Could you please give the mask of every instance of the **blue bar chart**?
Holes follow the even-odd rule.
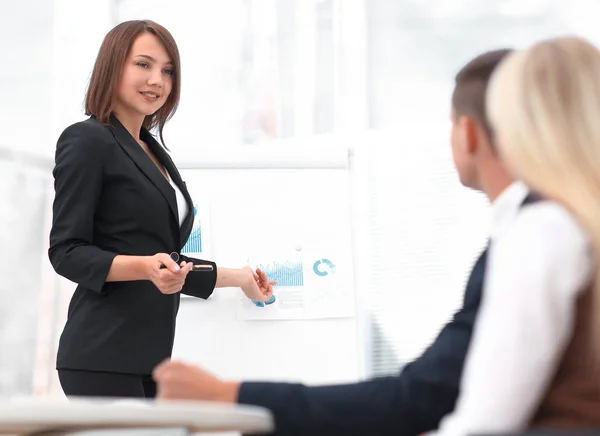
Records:
[[[280,262],[276,261],[264,264],[259,264],[258,268],[265,272],[268,278],[272,280],[277,280],[277,287],[293,287],[304,286],[304,277],[302,261],[300,260],[288,260],[290,261]]]
[[[202,253],[202,238],[201,223],[199,217],[197,213],[197,206],[194,206],[194,223],[189,237],[186,243],[180,252],[184,254],[191,253]]]

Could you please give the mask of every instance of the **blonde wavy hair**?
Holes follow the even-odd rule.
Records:
[[[561,203],[573,214],[588,232],[594,249],[596,260],[600,259],[600,51],[587,41],[576,37],[561,37],[540,42],[525,50],[512,53],[498,68],[493,76],[488,89],[486,103],[492,127],[495,132],[499,151],[503,159],[530,188],[543,196]],[[597,272],[594,283],[595,331],[600,334],[600,274],[596,263]]]

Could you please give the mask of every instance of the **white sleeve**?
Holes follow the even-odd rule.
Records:
[[[553,203],[539,203],[523,209],[501,239],[492,244],[486,271],[482,306],[478,315],[461,382],[460,394],[455,411],[442,421],[439,432],[444,435],[463,435],[479,432],[506,432],[524,428],[535,412],[553,376],[572,333],[576,300],[581,290],[586,288],[592,275],[594,264],[585,233],[564,209]]]

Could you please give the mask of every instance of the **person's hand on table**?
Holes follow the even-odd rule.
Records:
[[[157,399],[216,401],[230,403],[236,403],[240,384],[236,382],[223,381],[210,373],[196,366],[173,360],[165,360],[155,368],[152,375],[157,384]]]

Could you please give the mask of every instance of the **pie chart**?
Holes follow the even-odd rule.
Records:
[[[327,276],[333,272],[336,266],[328,259],[324,258],[325,259],[320,259],[316,261],[313,265],[313,272],[317,275],[321,277]]]

